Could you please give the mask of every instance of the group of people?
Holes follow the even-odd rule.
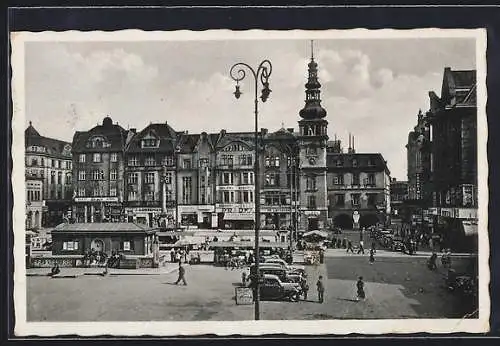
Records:
[[[83,257],[83,266],[85,267],[98,266],[107,264],[108,257],[106,253],[92,249],[90,251],[86,251]]]
[[[319,304],[324,302],[325,288],[322,274],[320,275],[316,283],[317,295]],[[364,284],[363,277],[360,276],[356,283],[357,295],[356,300],[361,300],[365,299],[366,295],[364,289]],[[307,300],[308,296],[309,287],[305,278],[301,284],[304,300]]]
[[[185,264],[189,262],[188,257],[189,253],[189,249],[178,248],[176,249],[172,248],[170,251],[170,261],[173,263],[179,263],[184,260]]]
[[[442,251],[441,262],[442,266],[446,269],[450,270],[452,266],[451,253],[451,249],[443,249]],[[431,270],[436,270],[437,268],[437,260],[438,256],[436,252],[433,252],[427,263],[428,268]]]

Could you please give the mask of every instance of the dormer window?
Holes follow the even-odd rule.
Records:
[[[108,148],[111,146],[104,137],[93,137],[88,140],[87,145],[88,148]]]
[[[158,140],[151,138],[147,139],[143,139],[142,142],[142,148],[156,148],[158,145]]]

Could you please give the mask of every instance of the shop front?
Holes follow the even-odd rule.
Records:
[[[186,229],[210,229],[218,225],[214,222],[214,218],[216,221],[216,215],[214,212],[215,209],[213,205],[180,205],[178,206],[180,218],[179,220],[181,228]]]
[[[230,229],[234,230],[237,229],[241,230],[250,229],[254,229],[255,215],[255,210],[253,204],[216,204],[216,210],[218,217],[218,228],[223,229]]]
[[[161,218],[163,214],[161,207],[128,207],[124,209],[127,216],[127,222],[135,223],[148,226],[149,227],[161,227]],[[166,223],[171,222],[173,227],[175,216],[175,211],[172,207],[172,209],[167,209],[167,213]],[[172,217],[167,217],[170,215]]]
[[[290,206],[277,206],[273,207],[263,206],[261,208],[261,213],[263,217],[265,223],[263,227],[265,229],[278,230],[282,230],[289,229],[292,223],[291,222],[292,219]]]
[[[77,223],[121,222],[124,222],[123,206],[121,202],[119,202],[118,197],[90,197],[86,198],[74,198],[75,203],[71,215]]]

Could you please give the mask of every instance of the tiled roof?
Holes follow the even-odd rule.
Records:
[[[124,149],[125,141],[127,137],[127,131],[117,124],[112,124],[111,119],[106,117],[102,125],[98,125],[88,131],[82,132],[79,131],[75,132],[73,139],[73,152],[92,151],[103,151],[102,147],[93,149],[86,146],[89,139],[94,136],[103,136],[112,145],[105,150],[114,151],[121,151]]]
[[[139,224],[131,223],[70,223],[64,223],[57,226],[53,231],[53,233],[60,232],[143,232],[152,230],[150,228]]]
[[[327,153],[327,168],[340,168],[344,169],[347,168],[367,168],[383,170],[383,169],[388,170],[386,162],[383,157],[380,153]],[[337,166],[337,160],[342,160],[342,166]],[[357,159],[357,165],[354,167],[353,164],[353,159]],[[368,165],[370,158],[372,161],[372,165]]]
[[[168,124],[164,123],[152,123],[140,132],[133,136],[127,147],[127,151],[132,152],[143,152],[141,151],[154,152],[156,151],[161,152],[174,152],[177,135],[175,131]],[[141,139],[149,133],[151,133],[159,138],[160,142],[158,148],[149,148],[145,149],[141,148]]]
[[[46,147],[46,154],[52,155],[67,159],[71,157],[71,152],[64,150],[65,146],[71,146],[71,143],[47,137],[40,136],[37,130],[31,125],[25,130],[25,147],[34,146]]]

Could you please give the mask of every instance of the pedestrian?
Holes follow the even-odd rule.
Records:
[[[323,281],[323,277],[320,275],[316,284],[317,286],[318,295],[318,299],[319,303],[323,303],[324,299],[324,293],[325,289]]]
[[[246,285],[247,275],[246,271],[243,271],[241,276],[242,278],[242,285],[244,286]]]
[[[376,246],[374,241],[372,241],[371,246],[371,251],[372,249],[375,254],[376,251]]]
[[[305,278],[303,278],[301,282],[302,289],[303,293],[304,300],[307,300],[308,296],[309,284],[308,286],[307,279]]]
[[[356,284],[357,290],[357,300],[363,300],[365,299],[365,295],[364,286],[363,277],[360,276]]]
[[[429,269],[432,270],[436,270],[437,268],[437,264],[436,262],[437,258],[437,254],[434,252],[433,252],[427,264]]]
[[[179,261],[178,278],[176,282],[175,281],[176,286],[182,279],[184,285],[187,285],[185,278],[185,268],[183,267],[181,262]]]
[[[347,249],[346,253],[349,253],[350,250],[353,254],[354,253],[354,249],[352,243],[351,239],[350,241],[349,239],[347,242]]]
[[[375,251],[372,247],[372,249],[370,249],[370,255],[369,260],[370,264],[373,264],[375,260],[374,257]]]
[[[170,252],[170,254],[171,262],[174,263],[175,261],[175,251],[173,247]]]
[[[365,254],[364,249],[363,245],[364,246],[363,240],[360,240],[359,244],[359,248],[357,252],[357,254],[361,254],[359,253]]]
[[[180,263],[181,261],[181,256],[179,252],[177,250],[175,253],[175,262],[176,262]]]

